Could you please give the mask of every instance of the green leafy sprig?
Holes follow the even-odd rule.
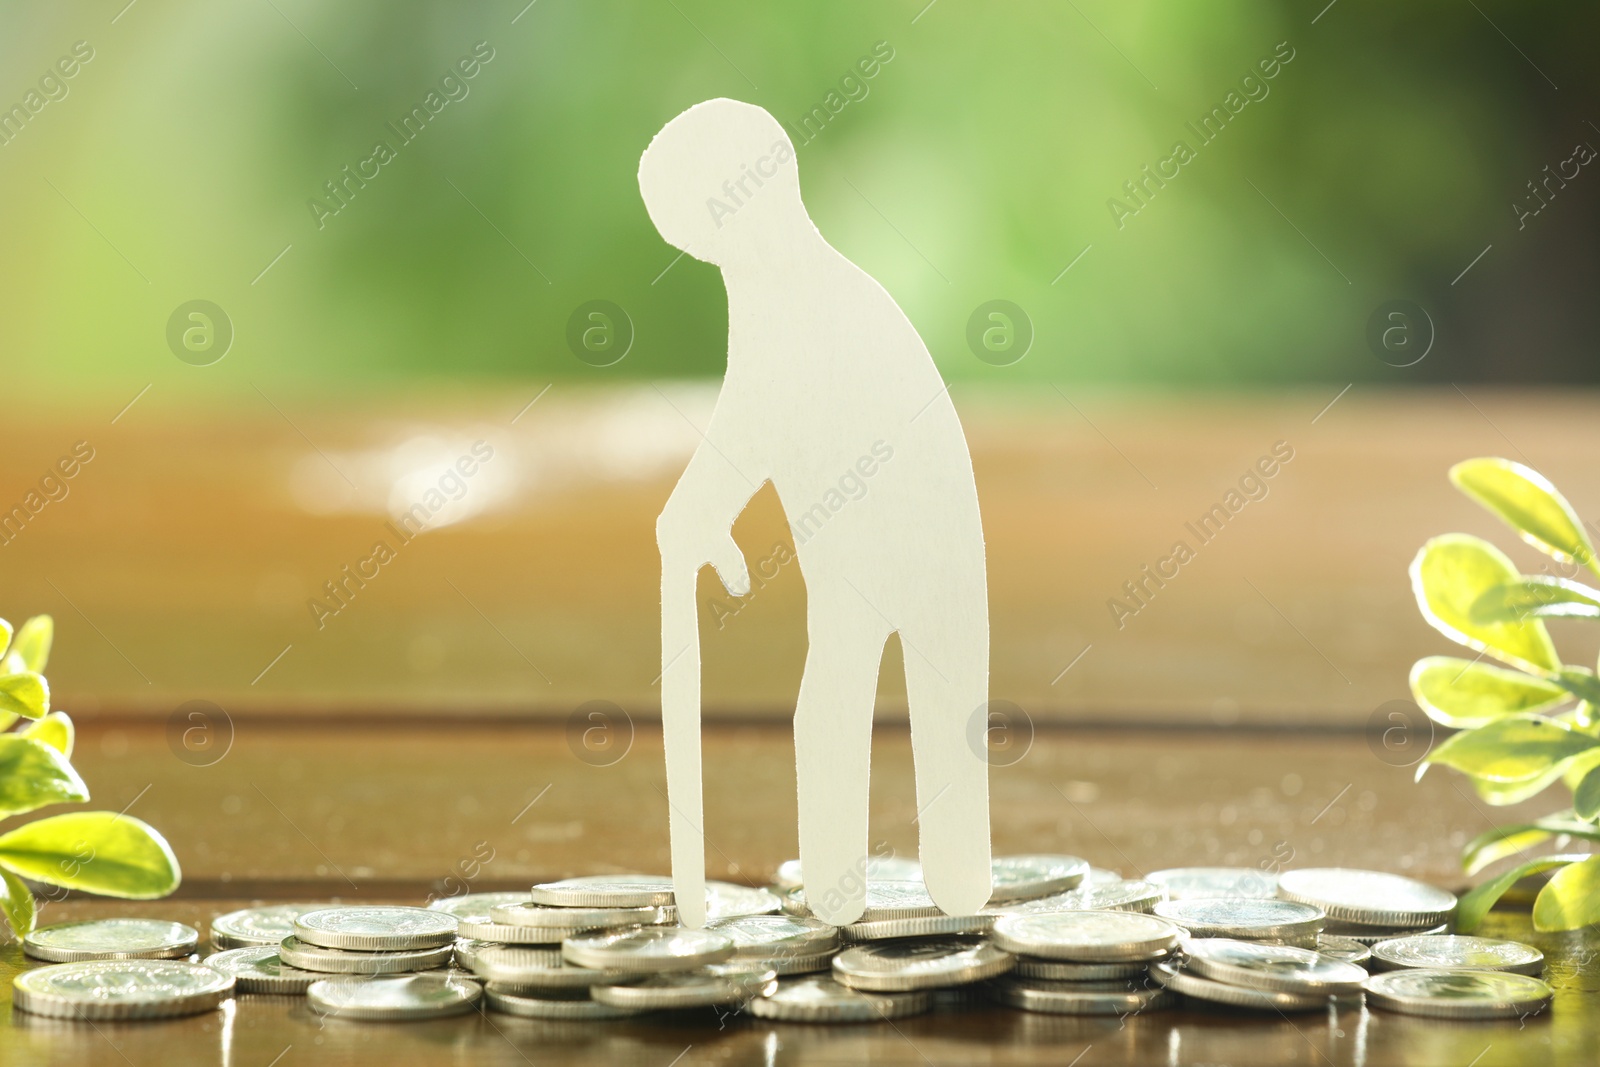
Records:
[[[168,895],[182,880],[178,861],[162,834],[133,816],[103,811],[75,811],[29,822],[0,832],[0,909],[18,939],[35,927],[39,908],[28,882],[116,897],[146,899]],[[74,725],[66,713],[50,708],[50,689],[44,674],[53,639],[53,620],[48,616],[35,616],[16,630],[0,619],[0,824],[51,804],[87,802],[88,788],[70,761],[75,739]]]
[[[1600,565],[1588,533],[1567,501],[1547,479],[1522,464],[1499,458],[1478,458],[1458,464],[1449,471],[1453,484],[1507,523],[1527,543],[1559,562],[1567,573],[1524,575],[1494,544],[1466,534],[1448,534],[1427,541],[1410,567],[1413,589],[1422,615],[1437,631],[1478,653],[1477,659],[1431,656],[1415,663],[1409,681],[1416,701],[1434,721],[1458,730],[1431,751],[1418,767],[1418,778],[1432,764],[1446,765],[1468,776],[1477,794],[1490,805],[1503,806],[1527,800],[1559,781],[1573,793],[1571,808],[1530,823],[1497,827],[1466,845],[1462,861],[1469,874],[1555,838],[1563,849],[1569,841],[1600,841],[1600,678],[1590,668],[1562,663],[1544,623],[1544,618],[1600,619],[1600,590],[1575,580],[1585,569],[1600,577]],[[1539,930],[1571,930],[1600,921],[1600,854],[1564,853],[1527,860],[1472,889],[1461,901],[1456,923],[1463,932],[1473,930],[1496,901],[1521,878],[1557,868],[1534,902],[1533,922]],[[1504,666],[1483,662],[1486,655]]]

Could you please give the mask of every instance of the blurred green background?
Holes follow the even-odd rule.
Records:
[[[0,336],[12,382],[37,403],[76,405],[89,395],[125,398],[150,381],[202,403],[274,381],[336,393],[421,379],[607,380],[720,374],[726,308],[715,269],[675,254],[652,229],[635,189],[635,162],[655,130],[686,106],[717,95],[758,102],[796,131],[813,108],[838,109],[800,151],[804,197],[826,237],[885,284],[919,327],[946,376],[1045,382],[1212,384],[1375,381],[1594,380],[1597,168],[1586,167],[1520,229],[1513,202],[1581,141],[1600,144],[1594,109],[1596,5],[1499,3],[1136,5],[1104,2],[736,4],[719,1],[488,3],[110,0],[94,3],[8,5],[0,14],[0,108],[18,105],[0,152],[5,251]],[[1396,296],[1420,301],[1437,324],[1439,345],[1419,366],[1395,370],[1374,358],[1363,337],[1372,309]],[[638,337],[626,360],[601,370],[578,361],[563,340],[572,309],[598,297],[626,308]],[[228,359],[201,369],[174,360],[164,336],[172,310],[193,298],[220,304],[237,332]],[[998,369],[973,358],[964,337],[973,308],[998,297],[1023,307],[1037,334],[1026,360]],[[1188,130],[1285,41],[1294,57],[1209,145]],[[1119,229],[1107,202],[1184,139],[1197,157]],[[383,139],[396,156],[320,225],[309,202]],[[57,86],[33,114],[27,96],[83,40],[93,56]],[[455,94],[408,144],[389,126],[445,88]],[[440,83],[476,47],[492,57],[457,87]],[[893,54],[870,79],[846,80],[875,47]]]

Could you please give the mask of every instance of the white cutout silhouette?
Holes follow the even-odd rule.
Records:
[[[731,595],[748,594],[751,579],[730,528],[762,483],[771,480],[788,516],[807,593],[809,646],[795,716],[800,852],[810,907],[827,923],[846,924],[863,914],[868,840],[869,751],[877,679],[884,643],[893,631],[901,634],[915,768],[921,861],[928,890],[944,912],[970,915],[986,903],[991,893],[987,760],[980,743],[969,743],[969,721],[986,713],[989,642],[984,545],[971,460],[959,420],[939,373],[915,328],[885,289],[826,242],[802,206],[794,147],[779,123],[759,106],[717,98],[680,113],[658,133],[642,156],[638,181],[649,216],[667,242],[721,268],[730,304],[727,371],[710,424],[656,523],[662,566],[662,705],[673,874],[680,921],[692,927],[704,924],[704,864],[697,575],[710,562]]]

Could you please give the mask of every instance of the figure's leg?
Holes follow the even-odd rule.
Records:
[[[877,617],[829,605],[825,597],[810,595],[808,609],[809,646],[795,717],[800,852],[807,904],[820,920],[840,926],[858,920],[864,910],[868,827],[869,771],[872,721],[878,673],[887,630]]]
[[[991,869],[987,755],[981,732],[975,745],[968,725],[988,700],[988,623],[981,592],[975,610],[946,609],[901,629],[917,791],[920,857],[927,886],[936,903],[949,914],[973,914],[986,904],[991,892]]]

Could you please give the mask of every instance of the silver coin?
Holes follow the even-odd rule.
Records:
[[[1514,941],[1458,935],[1431,935],[1397,938],[1379,942],[1371,948],[1374,966],[1381,970],[1400,968],[1418,968],[1438,970],[1465,969],[1502,971],[1537,976],[1544,971],[1544,954],[1537,948]]]
[[[1115,884],[1125,880],[1119,871],[1095,867],[1091,866],[1080,888],[1090,886],[1102,886]]]
[[[781,901],[778,895],[765,888],[751,887],[720,881],[707,881],[706,886],[706,917],[707,921],[747,916],[775,914],[780,911]]]
[[[772,995],[751,1000],[748,1011],[755,1017],[780,1021],[828,1023],[869,1022],[907,1017],[927,1011],[933,1005],[933,994],[926,992],[892,993],[873,993],[850,988],[837,982],[829,975],[807,975],[779,982]]]
[[[1315,950],[1323,956],[1364,967],[1370,962],[1372,955],[1370,948],[1358,940],[1324,933],[1318,936]]]
[[[441,911],[454,916],[459,920],[483,922],[490,920],[490,912],[494,907],[519,903],[528,900],[526,893],[517,891],[487,892],[462,894],[434,900],[426,905],[427,909]]]
[[[212,945],[220,950],[260,946],[277,946],[284,937],[293,934],[293,920],[307,912],[324,908],[326,904],[307,903],[270,905],[241,909],[212,918],[209,927],[209,937]]]
[[[593,1000],[615,1007],[637,1011],[676,1010],[742,1003],[773,992],[777,986],[777,975],[773,969],[758,963],[735,961],[689,971],[664,973],[633,981],[595,986],[589,992]]]
[[[858,921],[872,921],[929,917],[943,914],[920,880],[885,881],[867,882],[865,890],[865,908]],[[806,891],[803,887],[790,891],[786,898],[788,905],[784,910],[810,917],[811,911],[806,901]]]
[[[797,955],[776,957],[759,961],[773,968],[779,976],[799,975],[831,970],[831,962],[836,954],[836,949],[812,955]]]
[[[792,956],[807,956],[830,952],[839,944],[839,929],[815,919],[784,915],[748,915],[708,921],[705,928],[728,937],[734,944],[734,958],[763,960]]]
[[[1264,945],[1222,938],[1202,938],[1186,942],[1184,969],[1193,974],[1226,984],[1306,995],[1352,996],[1360,993],[1368,976],[1365,970],[1353,964],[1327,958],[1312,950],[1282,946]]]
[[[952,916],[943,914],[915,918],[860,921],[838,928],[844,940],[852,942],[957,934],[985,934],[992,928],[995,916],[990,915]]]
[[[291,967],[323,974],[385,975],[428,970],[449,962],[453,958],[454,944],[427,948],[378,951],[360,951],[332,948],[307,943],[293,935],[285,939],[277,949],[280,960]]]
[[[194,1014],[215,1008],[234,990],[234,978],[207,966],[165,959],[120,959],[83,961],[43,967],[17,974],[13,982],[13,1005],[16,1010],[49,1017],[92,1020],[160,1018]]]
[[[1169,901],[1202,898],[1236,898],[1257,899],[1275,897],[1278,879],[1276,874],[1253,868],[1227,867],[1189,867],[1157,871],[1145,876],[1145,880],[1165,889]]]
[[[447,912],[420,908],[376,905],[361,905],[326,908],[306,913],[293,920],[294,936],[304,943],[324,947],[368,952],[413,949],[451,945],[457,936],[458,920]]]
[[[309,1006],[318,1012],[340,1018],[367,1021],[404,1021],[437,1018],[470,1012],[483,995],[482,987],[476,982],[453,976],[413,974],[393,977],[367,978],[344,977],[323,979],[313,984],[307,994]]]
[[[1125,1015],[1167,1007],[1172,1001],[1172,995],[1163,987],[1126,981],[1048,981],[1007,976],[993,984],[989,991],[995,1000],[1024,1011],[1040,1013],[1084,1015]]]
[[[327,975],[298,969],[285,965],[279,955],[279,947],[258,945],[227,950],[213,954],[204,960],[205,965],[234,978],[236,991],[244,993],[301,994],[314,982]]]
[[[555,993],[539,996],[510,993],[491,989],[484,992],[488,1006],[493,1011],[527,1018],[574,1021],[605,1020],[625,1018],[636,1013],[630,1010],[617,1008],[594,1000],[587,996],[559,995]]]
[[[618,908],[562,907],[534,904],[524,900],[491,907],[488,920],[496,924],[558,928],[568,931],[638,925],[653,925],[676,922],[676,908],[671,906]]]
[[[832,967],[835,980],[852,988],[876,992],[899,992],[955,986],[992,978],[1011,969],[1015,958],[985,939],[967,936],[952,936],[867,943],[847,949],[834,958]]]
[[[574,933],[587,931],[552,926],[514,925],[489,921],[483,922],[461,921],[456,929],[458,937],[487,943],[525,945],[556,945]]]
[[[1552,987],[1538,978],[1501,971],[1473,970],[1432,970],[1407,968],[1374,975],[1365,983],[1370,1007],[1394,1012],[1443,1018],[1470,1019],[1521,1017],[1542,1011],[1550,1002],[1553,995]]]
[[[1182,932],[1176,925],[1158,917],[1123,911],[1063,911],[1003,916],[996,921],[993,934],[996,944],[1010,952],[1038,957],[1073,960],[1080,962],[1131,962],[1161,957],[1178,945]]]
[[[624,874],[575,877],[533,886],[527,899],[536,904],[581,907],[637,907],[673,905],[673,884],[670,878],[652,875],[628,875]]]
[[[983,911],[997,915],[1046,913],[1074,910],[1116,910],[1149,913],[1166,895],[1162,888],[1143,880],[1126,880],[1105,884],[1093,884],[1063,893],[1028,901],[988,907]]]
[[[921,881],[924,873],[918,860],[891,856],[870,856],[865,863],[864,874],[867,882],[882,881]],[[804,884],[802,868],[799,860],[794,859],[783,862],[778,869],[775,882],[780,891],[787,892]]]
[[[1169,989],[1193,998],[1236,1007],[1273,1011],[1309,1011],[1325,1007],[1335,999],[1325,995],[1308,995],[1231,985],[1203,977],[1180,969],[1170,962],[1161,962],[1150,966],[1150,976]],[[1348,998],[1347,1002],[1353,1005],[1360,1002],[1355,998]]]
[[[1344,868],[1306,868],[1287,871],[1279,876],[1278,897],[1320,907],[1331,921],[1370,926],[1404,927],[1433,925],[1453,918],[1457,901],[1453,894],[1416,880],[1388,873]]]
[[[1084,881],[1089,871],[1089,863],[1077,857],[1065,855],[1012,855],[992,858],[992,889],[990,904],[999,904],[1048,896],[1074,889]]]
[[[198,932],[188,925],[163,920],[139,918],[107,918],[66,922],[38,928],[25,935],[22,940],[24,954],[39,959],[57,962],[96,960],[151,959],[169,959],[185,956],[194,952],[199,940]]]
[[[1145,961],[1122,963],[1086,963],[1019,956],[1013,973],[1014,977],[1050,981],[1083,982],[1133,978],[1144,974],[1148,965]]]
[[[648,972],[687,970],[723,961],[734,954],[734,944],[731,938],[715,931],[677,927],[638,927],[615,931],[598,931],[571,936],[562,943],[563,957],[573,963],[598,970],[615,969]]]
[[[473,969],[473,962],[484,949],[497,946],[494,942],[458,937],[453,946],[453,959],[456,966],[469,971]]]
[[[1368,927],[1355,924],[1334,923],[1330,922],[1323,928],[1322,935],[1330,935],[1354,941],[1369,948],[1382,941],[1411,936],[1428,936],[1450,933],[1450,923],[1442,923],[1435,926],[1422,928],[1416,927]]]
[[[1178,925],[1197,937],[1265,939],[1292,939],[1315,938],[1325,923],[1324,913],[1317,907],[1288,900],[1235,898],[1198,898],[1194,899],[1162,901],[1154,906],[1154,914]]]
[[[473,972],[487,981],[498,991],[518,992],[544,990],[584,990],[595,985],[637,980],[647,976],[643,971],[618,969],[602,970],[579,966],[565,960],[558,946],[545,948],[494,946],[477,954],[473,962]]]

